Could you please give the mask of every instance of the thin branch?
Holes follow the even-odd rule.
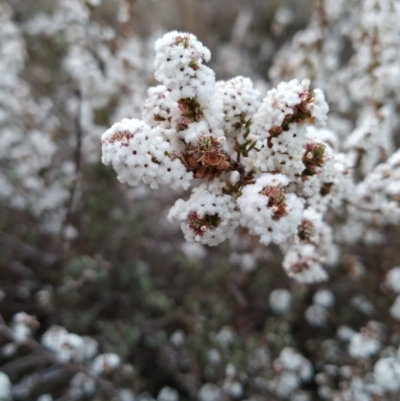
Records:
[[[64,239],[64,231],[70,222],[72,217],[75,196],[80,178],[81,167],[82,153],[82,149],[83,131],[81,123],[82,101],[82,95],[80,89],[75,92],[79,102],[77,113],[75,118],[76,136],[76,145],[73,158],[75,167],[75,174],[72,183],[68,200],[66,206],[67,211],[63,222],[62,227],[61,235]]]
[[[86,367],[80,363],[70,363],[66,364],[61,362],[57,359],[56,355],[42,347],[38,342],[33,339],[28,338],[19,344],[28,348],[34,354],[19,358],[2,366],[1,370],[10,375],[18,375],[20,371],[27,369],[27,367],[34,367],[37,369],[43,362],[52,363],[55,367],[49,371],[45,372],[41,375],[41,380],[42,384],[51,381],[59,379],[60,375],[67,370],[73,373],[83,372],[93,379],[106,394],[111,397],[117,396],[118,392],[112,383],[100,377],[95,375]],[[8,341],[13,342],[15,341],[15,335],[13,331],[5,325],[3,318],[0,316],[0,336],[5,337]]]
[[[18,252],[20,258],[29,258],[37,260],[42,264],[48,266],[53,264],[56,260],[56,256],[53,254],[38,250],[29,245],[25,243],[19,239],[8,234],[0,231],[0,242],[4,247],[6,249],[11,249]]]

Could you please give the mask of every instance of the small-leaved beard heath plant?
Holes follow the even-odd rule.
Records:
[[[149,89],[149,96],[144,105],[142,119],[124,119],[114,125],[102,135],[102,162],[113,166],[121,182],[134,186],[142,181],[154,189],[163,184],[175,189],[187,189],[193,185],[192,193],[188,200],[178,199],[169,212],[169,220],[180,222],[186,240],[214,246],[230,238],[237,227],[242,226],[258,237],[263,244],[279,244],[284,254],[283,266],[288,275],[301,282],[308,283],[322,281],[328,277],[322,264],[335,264],[338,258],[337,243],[334,239],[332,218],[354,211],[376,220],[375,210],[354,201],[359,184],[353,176],[353,158],[334,149],[335,137],[330,131],[318,128],[326,124],[328,107],[321,89],[311,89],[309,80],[282,82],[262,99],[250,79],[238,76],[228,81],[215,82],[215,73],[204,64],[210,59],[210,52],[192,34],[173,31],[156,42],[155,76],[161,85]],[[370,196],[380,196],[383,202],[392,202],[392,223],[399,219],[397,202],[390,190],[398,188],[389,183],[399,171],[400,153],[394,155],[365,178],[362,189],[368,187]]]

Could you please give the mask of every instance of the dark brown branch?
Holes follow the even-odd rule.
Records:
[[[75,118],[76,136],[76,145],[73,158],[75,167],[74,177],[71,185],[69,197],[66,204],[67,211],[62,225],[61,237],[64,238],[64,231],[65,229],[71,221],[73,211],[74,201],[78,185],[80,178],[81,167],[82,153],[82,149],[83,131],[81,123],[82,101],[82,95],[79,89],[75,92],[79,102],[77,113]]]
[[[93,379],[106,394],[110,397],[114,397],[118,394],[116,389],[112,383],[100,377],[95,375],[83,365],[79,363],[73,363],[65,364],[57,360],[57,356],[44,348],[36,341],[32,339],[27,339],[19,344],[29,349],[33,354],[12,361],[2,366],[1,371],[2,371],[10,376],[18,376],[20,372],[30,367],[35,367],[36,371],[44,362],[53,364],[54,368],[42,373],[40,379],[40,383],[43,384],[52,381],[59,380],[61,375],[64,375],[65,371],[69,371],[70,374],[81,372],[86,374]],[[4,321],[0,314],[0,336],[5,337],[9,342],[14,342],[15,338],[15,335],[13,331],[5,325]]]
[[[53,264],[56,260],[56,256],[50,253],[38,250],[29,245],[25,243],[19,239],[8,234],[0,231],[0,244],[4,246],[5,249],[11,249],[17,252],[20,258],[35,259],[43,265],[48,266]]]

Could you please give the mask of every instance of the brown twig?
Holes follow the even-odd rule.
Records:
[[[53,364],[53,368],[41,374],[40,381],[38,384],[42,385],[50,381],[59,380],[60,376],[64,376],[67,369],[71,374],[81,372],[86,374],[94,380],[103,390],[109,397],[116,397],[118,393],[116,389],[112,383],[100,377],[93,374],[90,370],[80,363],[70,363],[66,364],[58,361],[56,355],[45,349],[36,341],[28,338],[19,344],[22,345],[29,349],[33,354],[19,358],[6,364],[1,367],[1,371],[5,372],[7,375],[17,377],[20,372],[30,367],[35,367],[37,369],[45,362]],[[5,337],[8,341],[13,342],[15,341],[15,335],[13,331],[7,327],[0,314],[0,336]]]
[[[17,252],[20,258],[28,258],[34,259],[38,261],[43,265],[48,266],[53,264],[56,260],[56,256],[50,253],[43,251],[38,250],[29,245],[25,243],[19,239],[8,234],[0,231],[0,244],[4,245],[5,249],[11,249]]]

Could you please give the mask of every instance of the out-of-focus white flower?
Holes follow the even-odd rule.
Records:
[[[214,348],[207,351],[207,359],[210,364],[214,365],[218,365],[221,361],[221,355],[219,351],[216,349]]]
[[[325,308],[330,308],[334,306],[335,300],[333,292],[327,289],[320,289],[314,294],[313,298],[313,302],[316,304],[321,306]]]
[[[287,312],[289,310],[292,298],[291,294],[288,290],[284,289],[275,289],[270,293],[269,300],[269,304],[271,308],[274,312],[282,314],[283,313]]]
[[[390,313],[393,318],[400,321],[400,295],[398,295],[395,300],[393,304],[390,309]]]
[[[94,374],[98,375],[107,374],[118,368],[121,362],[121,360],[119,356],[113,353],[109,353],[105,354],[101,354],[96,357],[93,362],[92,366],[92,370]]]
[[[49,394],[43,394],[38,397],[36,401],[53,401],[53,397]]]
[[[384,358],[378,360],[374,367],[374,378],[377,383],[385,390],[394,393],[398,392],[400,389],[400,362],[397,358],[390,357]]]
[[[194,243],[184,242],[181,246],[182,252],[184,253],[186,257],[191,258],[197,258],[201,259],[205,257],[207,255],[207,251],[203,245],[199,243]]]
[[[0,400],[3,401],[7,401],[11,400],[11,382],[9,378],[5,373],[1,372],[0,373]]]
[[[311,326],[318,327],[322,327],[326,325],[327,321],[327,310],[323,307],[317,304],[312,304],[314,305],[309,306],[305,312],[305,317],[307,321]]]
[[[338,329],[337,334],[338,338],[343,341],[349,342],[351,339],[356,333],[353,329],[347,326],[340,326]]]
[[[184,332],[180,330],[176,330],[171,336],[170,338],[170,342],[176,347],[178,348],[184,345],[185,341],[185,336]]]
[[[212,383],[205,383],[200,389],[198,393],[198,401],[221,401],[221,390],[219,387]]]
[[[82,337],[76,334],[70,333],[64,328],[59,326],[51,326],[42,336],[41,341],[43,346],[55,354],[58,360],[62,362],[68,362],[72,361],[79,362],[92,359],[97,354],[98,344],[93,338],[86,336]]]
[[[176,390],[171,388],[172,387],[163,387],[160,391],[157,397],[157,401],[179,401],[179,394]]]
[[[395,292],[399,294],[400,294],[400,267],[394,267],[387,273],[386,278],[386,282],[389,287],[390,288]]]
[[[96,384],[94,379],[87,374],[82,372],[79,372],[73,376],[70,382],[70,389],[69,394],[75,399],[79,399],[93,396],[96,388]]]
[[[353,335],[350,341],[349,348],[348,348],[350,355],[354,358],[368,359],[369,358],[380,350],[381,346],[380,342],[375,338],[365,333],[357,333]]]
[[[232,332],[230,328],[226,327],[223,327],[219,332],[216,337],[216,339],[221,345],[226,346],[227,346],[233,341],[234,337]]]

